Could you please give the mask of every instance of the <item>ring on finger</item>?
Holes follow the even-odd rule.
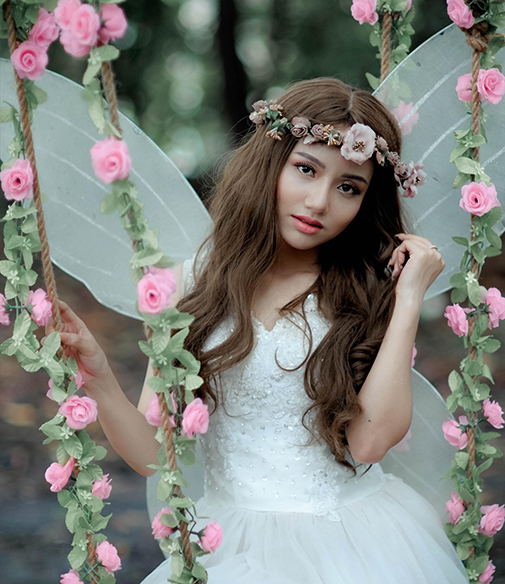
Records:
[[[429,249],[434,249],[438,250],[438,247],[435,245],[431,245],[430,244]]]

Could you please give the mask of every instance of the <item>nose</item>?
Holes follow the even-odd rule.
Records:
[[[314,183],[307,193],[305,200],[305,204],[308,209],[311,209],[314,214],[319,214],[323,215],[327,212],[329,204],[329,185],[322,181],[317,184]]]

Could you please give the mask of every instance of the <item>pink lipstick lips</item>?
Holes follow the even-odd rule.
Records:
[[[312,234],[317,232],[324,226],[318,221],[305,216],[292,216],[294,220],[296,226],[298,230],[304,233],[308,234]]]

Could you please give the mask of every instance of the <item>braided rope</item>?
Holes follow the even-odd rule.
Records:
[[[473,26],[470,30],[462,29],[465,33],[466,42],[472,47],[472,123],[471,127],[473,135],[478,135],[480,132],[480,123],[479,116],[481,103],[477,83],[480,67],[480,54],[486,52],[488,43],[490,37],[486,35],[487,29],[487,23],[483,22]],[[468,479],[471,480],[471,466],[475,464],[476,457],[475,446],[475,436],[472,426],[467,429],[468,439],[468,445],[467,445],[469,457],[467,472]],[[468,358],[475,361],[477,357],[477,350],[473,345],[471,339],[475,326],[475,317],[469,317],[469,326],[468,337],[469,341],[468,352]],[[478,263],[473,256],[471,257],[470,270],[477,279],[478,275]],[[480,150],[478,146],[472,149],[473,159],[478,162]],[[474,546],[470,546],[470,558],[473,559],[475,554]],[[473,242],[475,239],[474,229],[471,229],[470,241]],[[472,227],[475,217],[472,213],[471,218]]]
[[[108,103],[111,122],[122,136],[122,131],[120,125],[117,104],[117,96],[112,68],[109,62],[103,62],[101,69],[102,78],[104,89]],[[168,463],[171,470],[176,471],[178,469],[175,451],[173,431],[169,421],[169,413],[164,394],[159,393],[158,397],[161,413],[161,425],[164,437]],[[191,569],[193,566],[191,545],[189,533],[187,524],[182,520],[179,525],[181,536],[184,556],[187,566]],[[144,323],[144,334],[150,343],[154,331]],[[174,493],[179,496],[182,494],[179,485],[174,485]],[[161,378],[161,371],[157,368],[153,368],[154,375]],[[136,243],[132,238],[132,248],[136,251]],[[180,513],[184,513],[183,509]]]
[[[387,76],[389,72],[390,57],[391,51],[391,39],[392,17],[389,12],[384,12],[383,16],[382,25],[382,41],[381,64],[381,69],[380,80],[383,81]]]
[[[14,68],[14,74],[16,86],[16,91],[20,108],[20,115],[25,145],[25,153],[31,165],[34,179],[33,184],[33,197],[36,209],[36,216],[38,232],[41,244],[41,252],[43,275],[48,297],[52,305],[53,327],[58,332],[62,330],[63,323],[60,311],[55,277],[50,256],[50,251],[41,198],[41,194],[36,162],[33,136],[29,116],[25,89],[23,81]],[[7,24],[9,49],[11,55],[18,47],[15,24],[12,13],[11,1],[7,0],[5,4],[5,15]],[[87,546],[87,560],[92,568],[96,563],[96,553],[91,533],[86,532]],[[67,359],[62,346],[56,354],[66,364]],[[91,574],[91,584],[98,584],[95,575]],[[80,469],[75,467],[75,476],[78,477]]]

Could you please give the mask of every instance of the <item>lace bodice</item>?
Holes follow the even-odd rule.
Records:
[[[380,489],[390,475],[384,474],[378,463],[363,475],[368,465],[358,466],[356,478],[349,469],[335,461],[326,443],[304,446],[310,435],[302,424],[302,416],[311,402],[306,394],[303,383],[304,366],[295,371],[285,372],[275,363],[275,353],[281,366],[291,369],[302,362],[309,348],[308,336],[303,332],[304,322],[300,313],[279,319],[271,331],[267,331],[262,324],[252,316],[255,332],[254,349],[246,359],[221,374],[221,382],[227,410],[221,406],[211,415],[208,433],[200,440],[205,464],[205,494],[209,504],[224,505],[235,505],[258,511],[297,511],[323,515],[334,521],[340,521],[339,508]],[[316,348],[329,329],[329,322],[318,312],[317,297],[310,293],[304,303],[305,313],[313,335],[312,352]],[[231,316],[222,321],[206,342],[204,351],[224,342],[233,329],[235,323]],[[183,277],[185,292],[193,285],[192,259],[184,263]]]

